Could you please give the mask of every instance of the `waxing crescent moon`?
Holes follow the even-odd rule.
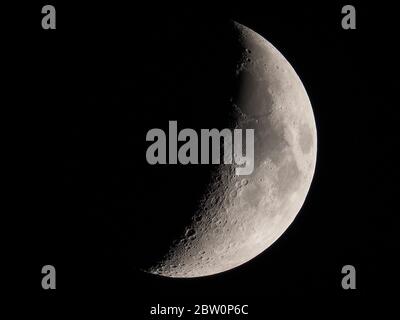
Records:
[[[316,162],[317,140],[316,127],[311,104],[302,82],[292,67],[280,52],[270,43],[254,31],[238,23],[234,23],[234,31],[238,35],[237,40],[242,52],[236,68],[236,79],[239,86],[232,101],[232,107],[236,114],[236,128],[253,128],[255,157],[254,162],[254,171],[249,176],[236,176],[234,166],[221,164],[215,172],[206,193],[200,203],[198,210],[182,235],[172,244],[168,253],[155,265],[145,271],[168,277],[198,277],[216,274],[239,266],[255,257],[272,245],[285,231],[295,218],[303,204],[311,184]]]

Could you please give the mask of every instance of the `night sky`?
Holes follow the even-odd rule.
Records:
[[[395,92],[394,69],[399,56],[395,53],[396,32],[393,8],[354,3],[357,14],[357,30],[343,30],[341,24],[343,3],[295,5],[283,2],[279,6],[264,2],[212,8],[124,5],[76,5],[56,2],[57,30],[41,29],[41,3],[20,6],[21,20],[15,28],[3,27],[10,55],[6,62],[13,68],[9,75],[10,99],[5,110],[7,159],[6,171],[11,175],[5,196],[13,204],[8,208],[12,231],[6,243],[13,257],[11,268],[18,275],[18,290],[39,308],[69,309],[73,314],[76,306],[95,314],[104,308],[127,310],[130,317],[148,318],[149,306],[159,303],[179,304],[212,303],[249,304],[255,319],[276,301],[309,301],[317,297],[339,306],[351,307],[351,302],[392,296],[397,270],[394,263],[399,248],[395,238],[395,204],[399,177],[395,155],[398,147],[397,106],[390,96]],[[249,262],[225,273],[198,279],[169,279],[146,274],[137,270],[137,258],[144,255],[143,232],[153,232],[152,241],[157,244],[157,234],[177,228],[167,217],[178,213],[171,209],[178,203],[189,208],[204,184],[204,168],[192,169],[190,178],[186,169],[172,168],[150,172],[144,167],[146,145],[145,134],[149,128],[167,126],[167,120],[183,119],[194,127],[200,123],[212,124],[222,111],[212,110],[230,84],[223,80],[225,66],[220,66],[213,57],[220,56],[218,34],[221,26],[231,19],[249,27],[270,41],[288,60],[301,78],[312,103],[318,133],[318,154],[315,176],[305,203],[292,225],[269,249]],[[57,290],[45,292],[41,287],[41,267],[46,264],[55,265],[57,272]],[[343,290],[341,268],[349,263],[357,269],[357,290]],[[190,109],[203,105],[210,109],[210,118],[195,119]],[[156,221],[152,230],[142,229],[141,222]],[[220,82],[221,91],[206,90]]]

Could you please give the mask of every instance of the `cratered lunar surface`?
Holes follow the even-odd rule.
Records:
[[[294,69],[277,49],[261,36],[245,26],[234,22],[234,29],[238,36],[237,40],[242,52],[236,71],[238,89],[232,102],[232,107],[236,112],[236,128],[254,128],[254,171],[249,176],[237,176],[233,165],[220,164],[215,172],[206,193],[185,232],[172,244],[168,253],[157,263],[146,271],[167,277],[199,277],[219,273],[236,267],[250,260],[265,250],[279,238],[292,222],[303,205],[311,183],[315,168],[317,143],[316,127],[312,109],[307,93]]]

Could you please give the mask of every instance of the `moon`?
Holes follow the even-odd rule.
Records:
[[[241,53],[235,72],[237,87],[231,98],[232,109],[235,114],[235,128],[254,129],[254,148],[255,152],[254,169],[250,176],[235,176],[235,167],[222,164],[217,167],[191,221],[179,238],[174,241],[167,254],[154,265],[145,271],[167,277],[187,278],[207,276],[226,271],[241,265],[257,256],[273,244],[285,231],[293,221],[303,205],[311,184],[316,164],[317,140],[316,126],[310,101],[301,80],[284,56],[268,41],[252,30],[234,21],[234,30]]]

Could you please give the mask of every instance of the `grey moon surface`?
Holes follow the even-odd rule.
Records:
[[[172,243],[168,253],[147,271],[162,276],[184,278],[208,276],[229,270],[245,263],[260,254],[274,243],[285,231],[293,221],[303,205],[311,184],[316,164],[317,142],[316,126],[310,101],[301,80],[284,56],[268,41],[252,30],[238,23],[233,23],[238,36],[237,40],[242,50],[241,60],[236,66],[236,77],[240,85],[232,106],[237,112],[236,128],[253,128],[255,157],[254,162],[254,171],[248,176],[235,176],[235,166],[221,164],[215,172],[206,193],[201,200],[198,209],[183,234]]]

